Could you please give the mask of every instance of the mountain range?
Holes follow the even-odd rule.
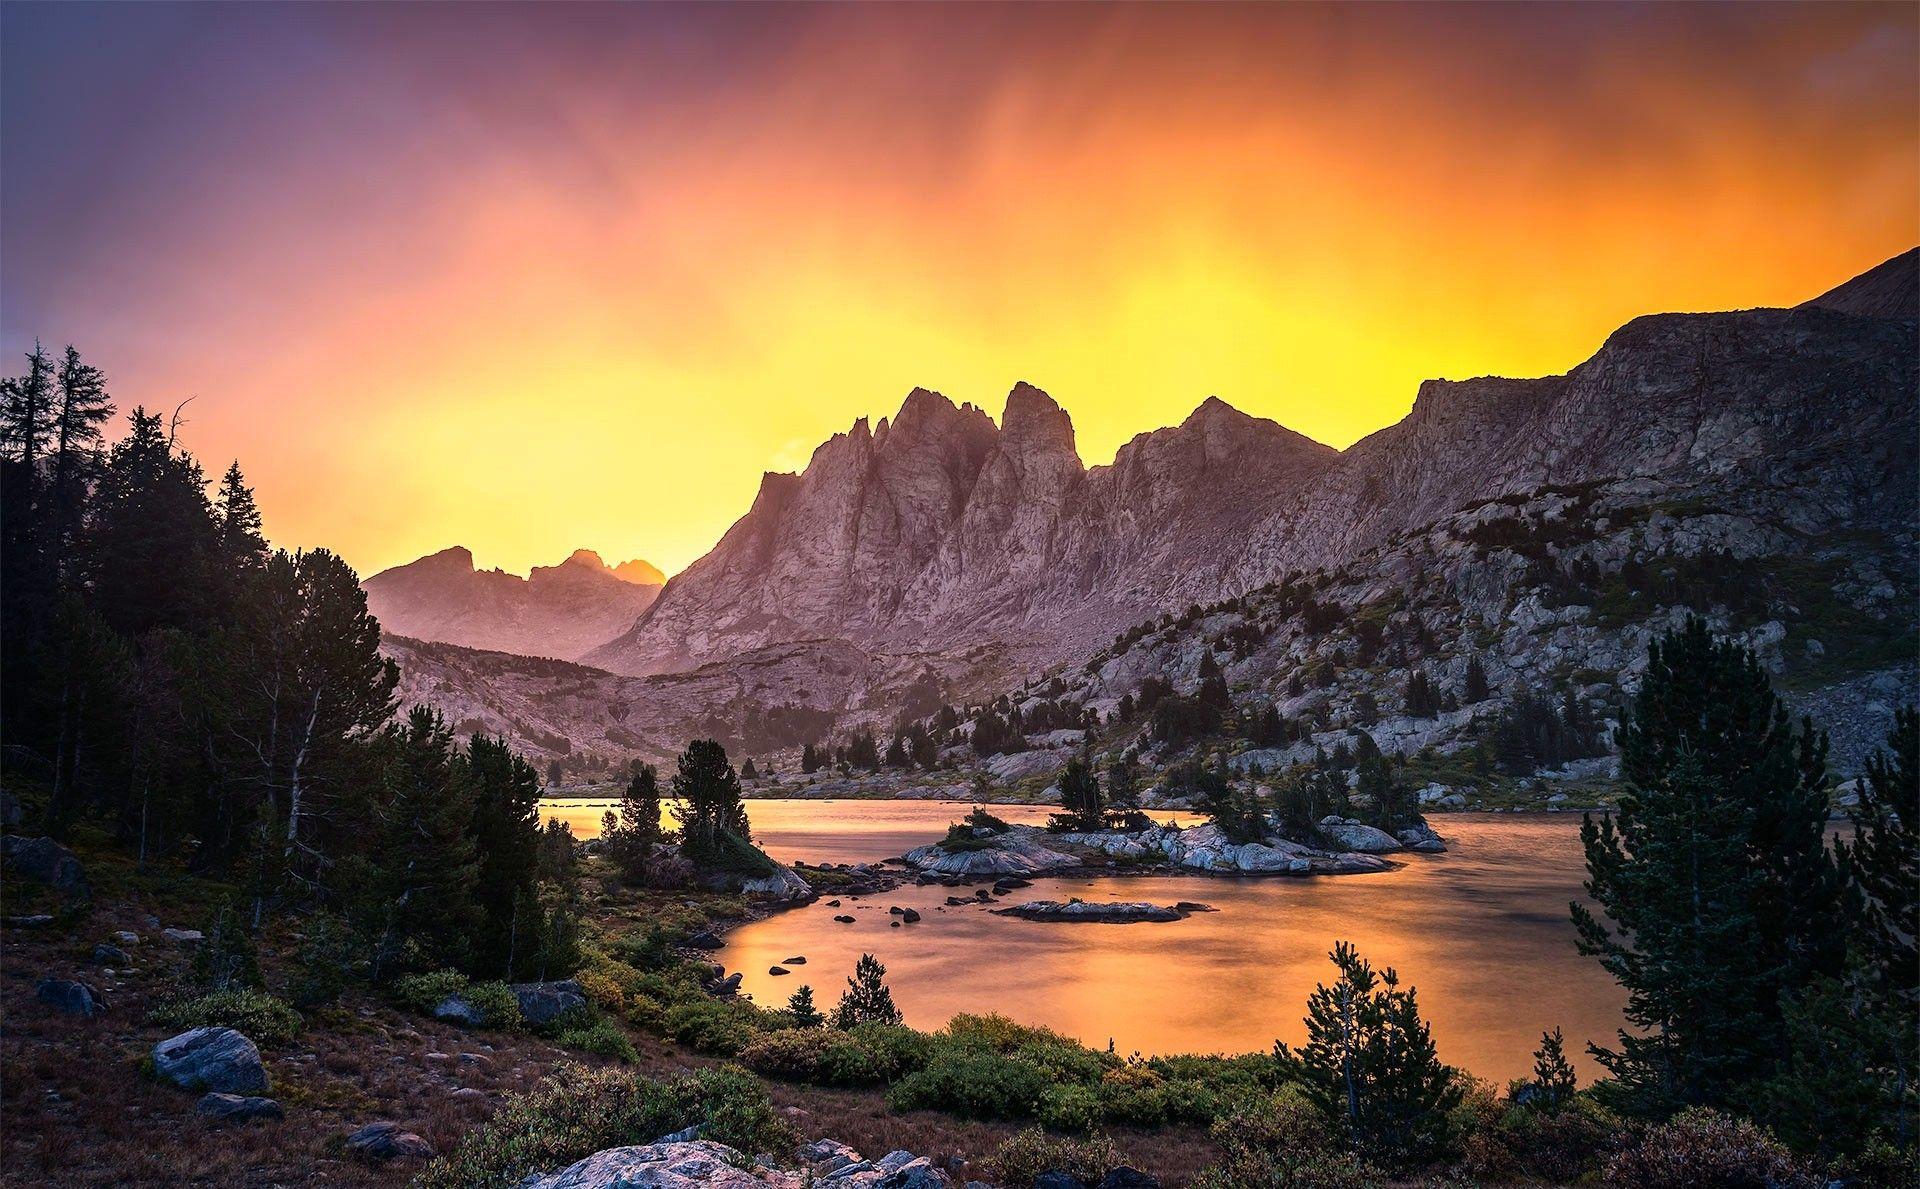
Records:
[[[555,567],[534,567],[525,579],[498,569],[477,571],[470,550],[457,546],[375,574],[363,583],[370,609],[386,631],[403,636],[476,648],[572,660],[630,626],[655,600],[666,578],[657,568],[636,558],[611,568],[592,550],[578,549]]]
[[[979,695],[1093,656],[1123,628],[1184,607],[1240,597],[1290,575],[1340,577],[1466,509],[1505,498],[1519,505],[1549,489],[1602,486],[1615,517],[1683,508],[1722,518],[1680,525],[1704,540],[1734,517],[1801,552],[1870,539],[1910,612],[1915,528],[1920,512],[1920,427],[1916,427],[1916,249],[1796,308],[1640,316],[1610,335],[1591,358],[1560,377],[1426,381],[1404,420],[1339,451],[1209,397],[1181,424],[1136,436],[1107,467],[1082,465],[1068,413],[1036,386],[1016,384],[997,424],[981,409],[917,388],[892,419],[862,420],[820,445],[801,474],[767,474],[751,507],[712,549],[631,614],[572,623],[563,644],[462,626],[486,617],[436,610],[426,582],[399,619],[375,609],[391,632],[482,648],[569,658],[618,678],[628,708],[654,701],[641,677],[707,692],[654,718],[626,716],[627,734],[670,750],[670,733],[737,719],[747,683],[757,706],[802,705],[847,721],[883,721],[931,688],[947,699]],[[525,725],[524,734],[619,747],[576,713]],[[463,550],[369,579],[370,592],[418,566],[474,575]],[[485,682],[467,687],[463,712],[489,722]],[[738,674],[774,670],[784,679],[743,683]]]

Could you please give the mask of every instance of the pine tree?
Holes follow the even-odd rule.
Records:
[[[617,822],[611,810],[607,815],[609,827],[603,830],[603,838],[612,858],[628,883],[639,884],[645,882],[654,846],[663,839],[656,771],[652,765],[638,763],[623,794]]]
[[[1437,697],[1427,672],[1423,668],[1414,670],[1409,677],[1404,697],[1406,715],[1415,718],[1432,718],[1437,712],[1438,706]]]
[[[237,459],[224,474],[214,504],[218,535],[216,547],[219,558],[229,568],[245,568],[259,564],[266,557],[267,545],[262,532],[262,519],[251,489],[247,486]]]
[[[1735,643],[1715,641],[1698,618],[1652,645],[1642,687],[1623,716],[1618,735],[1625,792],[1614,815],[1582,822],[1590,895],[1610,925],[1581,903],[1570,905],[1582,952],[1596,956],[1628,991],[1627,1018],[1641,1033],[1621,1032],[1618,1050],[1590,1047],[1615,1078],[1610,1092],[1635,1110],[1664,1111],[1678,1105],[1736,1106],[1745,1089],[1772,1074],[1785,1048],[1782,997],[1838,970],[1843,957],[1842,881],[1825,844],[1825,740],[1808,726],[1795,733],[1755,656]]]
[[[1349,943],[1339,942],[1330,956],[1342,976],[1334,986],[1318,985],[1307,1001],[1308,1044],[1297,1051],[1277,1041],[1273,1055],[1283,1077],[1299,1084],[1322,1113],[1344,1133],[1352,1150],[1390,1167],[1406,1167],[1436,1155],[1447,1141],[1447,1114],[1462,1100],[1463,1090],[1457,1072],[1439,1061],[1426,1023],[1420,1018],[1414,988],[1401,991],[1397,974],[1391,967],[1378,975]]]
[[[491,975],[508,972],[516,892],[533,892],[537,878],[541,839],[539,808],[541,785],[537,770],[510,750],[505,740],[476,734],[470,740],[464,761],[474,789],[470,832],[476,849],[475,901],[483,917],[477,938],[475,961],[477,971]]]
[[[1462,704],[1470,705],[1484,701],[1491,695],[1484,668],[1478,654],[1469,656],[1465,670],[1460,700]]]
[[[862,1024],[873,1023],[899,1025],[903,1017],[894,1004],[889,990],[884,983],[885,967],[870,954],[863,954],[857,963],[855,974],[848,979],[848,987],[837,1004],[832,1016],[832,1027],[845,1031]]]
[[[359,892],[358,914],[372,943],[372,978],[377,982],[412,969],[467,966],[471,958],[471,935],[481,915],[472,901],[477,869],[470,832],[473,796],[472,780],[464,765],[456,764],[453,737],[436,711],[418,706],[382,740],[382,795],[373,810],[380,837],[342,886]]]
[[[1097,832],[1106,827],[1104,799],[1097,775],[1093,772],[1085,756],[1081,755],[1069,760],[1059,779],[1063,812],[1049,816],[1049,828],[1066,832]]]
[[[24,375],[0,382],[0,450],[4,450],[9,458],[21,462],[29,479],[27,504],[12,514],[31,519],[40,482],[40,472],[54,432],[55,388],[55,370],[52,361],[37,340],[27,356],[28,370]]]
[[[1909,1010],[1915,1005],[1920,966],[1920,856],[1920,714],[1912,706],[1896,711],[1895,722],[1887,740],[1888,748],[1870,757],[1858,786],[1859,804],[1848,813],[1856,828],[1854,842],[1838,846],[1842,865],[1861,902],[1856,944],[1864,960]]]
[[[88,485],[97,462],[97,449],[102,439],[101,426],[113,414],[102,371],[83,362],[74,346],[68,346],[59,368],[48,429],[55,460],[49,480],[53,569],[56,574],[64,572],[66,558],[80,529]]]
[[[742,802],[739,780],[720,742],[708,739],[691,741],[679,758],[672,786],[675,816],[681,827],[683,853],[698,862],[720,861],[751,841],[749,822]]]
[[[1576,1073],[1564,1053],[1564,1037],[1561,1029],[1557,1027],[1550,1032],[1543,1032],[1541,1047],[1534,1052],[1534,1076],[1528,1084],[1527,1106],[1550,1114],[1558,1112],[1573,1096],[1577,1087]]]
[[[789,998],[786,1011],[796,1026],[805,1029],[821,1028],[826,1022],[826,1017],[816,1009],[810,985],[801,985]]]

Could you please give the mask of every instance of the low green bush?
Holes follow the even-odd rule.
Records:
[[[940,1050],[925,1067],[897,1081],[888,1097],[889,1106],[898,1111],[922,1109],[941,1110],[968,1119],[1018,1119],[1034,1117],[1042,1099],[1054,1083],[1041,1068],[990,1050],[956,1047]]]
[[[275,1045],[287,1043],[299,1034],[304,1022],[300,1014],[285,1002],[266,992],[248,989],[212,993],[194,998],[163,1003],[148,1014],[148,1022],[158,1026],[181,1030],[209,1026],[222,1026],[240,1032],[258,1044]]]
[[[1342,1151],[1320,1112],[1297,1090],[1290,1088],[1245,1103],[1213,1124],[1211,1133],[1222,1154],[1221,1159],[1201,1171],[1193,1183],[1200,1189],[1369,1189],[1377,1182],[1350,1152]]]
[[[1043,1173],[1063,1172],[1087,1184],[1096,1184],[1110,1171],[1122,1164],[1122,1160],[1111,1141],[1103,1136],[1079,1140],[1051,1135],[1036,1126],[1019,1132],[1001,1145],[987,1162],[989,1175],[1009,1189],[1030,1189]]]
[[[431,1162],[413,1183],[420,1189],[470,1189],[475,1186],[512,1184],[530,1172],[552,1172],[603,1148],[640,1143],[699,1123],[704,1137],[750,1153],[786,1151],[798,1139],[775,1111],[762,1085],[743,1071],[726,1067],[668,1080],[644,1078],[617,1068],[592,1070],[566,1066],[532,1091],[509,1095],[486,1123],[468,1134],[449,1153]]]
[[[398,978],[389,987],[390,998],[400,1007],[424,1015],[431,1015],[439,1004],[450,997],[459,997],[475,1008],[481,1017],[483,1027],[500,1030],[514,1030],[520,1026],[521,1017],[517,998],[506,984],[499,982],[474,983],[458,971],[443,970]]]
[[[554,1039],[560,1047],[631,1063],[638,1060],[638,1052],[624,1032],[611,1020],[600,1018],[585,1026],[562,1029]]]
[[[681,1003],[666,1010],[663,1025],[669,1036],[703,1054],[728,1057],[737,1055],[766,1028],[760,1017],[764,1014],[750,1004],[709,999],[701,1002]]]
[[[1039,1120],[1045,1127],[1061,1132],[1082,1133],[1090,1131],[1101,1118],[1102,1104],[1099,1090],[1089,1086],[1069,1083],[1053,1085],[1042,1096],[1036,1113]]]

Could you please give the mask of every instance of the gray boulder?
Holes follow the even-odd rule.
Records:
[[[104,966],[126,966],[131,964],[132,958],[125,950],[110,944],[102,943],[95,946],[91,955],[92,964]]]
[[[196,1105],[196,1113],[215,1122],[224,1123],[246,1122],[256,1119],[282,1119],[284,1113],[279,1103],[270,1098],[215,1092],[209,1092]]]
[[[415,1159],[431,1158],[434,1153],[430,1144],[417,1134],[402,1130],[399,1124],[389,1121],[379,1121],[365,1125],[350,1134],[345,1141],[348,1151],[364,1159],[382,1163],[400,1158]]]
[[[521,1015],[527,1023],[538,1026],[547,1024],[569,1011],[586,1006],[586,1000],[578,982],[571,980],[514,984],[511,989],[518,1003]]]
[[[91,1019],[101,1014],[106,1008],[104,997],[90,984],[69,980],[48,977],[40,980],[36,990],[36,998],[64,1013]]]
[[[1447,849],[1444,842],[1430,826],[1424,823],[1403,827],[1394,834],[1402,845],[1410,850],[1432,853],[1443,852]]]
[[[484,1014],[479,1008],[460,995],[450,995],[438,1003],[434,1008],[432,1013],[435,1019],[465,1027],[481,1027],[487,1023]]]
[[[1400,841],[1384,831],[1350,818],[1328,815],[1318,823],[1319,831],[1339,844],[1346,851],[1367,854],[1385,853],[1403,849]]]
[[[753,1166],[740,1152],[715,1142],[697,1140],[613,1148],[597,1152],[552,1175],[523,1181],[521,1189],[729,1189],[799,1189],[804,1183],[801,1175]]]
[[[240,1094],[263,1093],[268,1087],[268,1080],[258,1050],[252,1041],[239,1032],[223,1027],[206,1025],[158,1042],[151,1053],[156,1074],[186,1088]]]
[[[72,853],[51,839],[43,837],[25,837],[9,835],[0,838],[0,864],[8,878],[20,878],[50,886],[69,899],[87,899],[90,894],[83,867]]]

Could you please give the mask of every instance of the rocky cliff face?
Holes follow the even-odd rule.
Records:
[[[803,475],[767,475],[753,507],[709,554],[669,583],[659,603],[631,631],[584,656],[586,663],[633,675],[677,671],[771,644],[823,637],[852,639],[867,648],[907,651],[995,642],[1043,656],[1105,637],[1114,616],[1132,617],[1221,579],[1234,548],[1267,507],[1308,485],[1336,459],[1336,451],[1211,399],[1179,426],[1142,435],[1122,449],[1111,467],[1083,468],[1068,415],[1045,392],[1024,383],[1012,389],[998,427],[982,411],[922,389],[910,394],[897,417],[870,430],[864,419],[817,449]]]
[[[498,570],[476,571],[470,551],[457,546],[369,577],[363,584],[371,610],[387,631],[403,636],[526,655],[572,659],[630,626],[651,604],[663,585],[659,571],[643,561],[629,561],[617,569],[607,567],[595,552],[579,549],[556,567],[535,567],[526,579]]]

